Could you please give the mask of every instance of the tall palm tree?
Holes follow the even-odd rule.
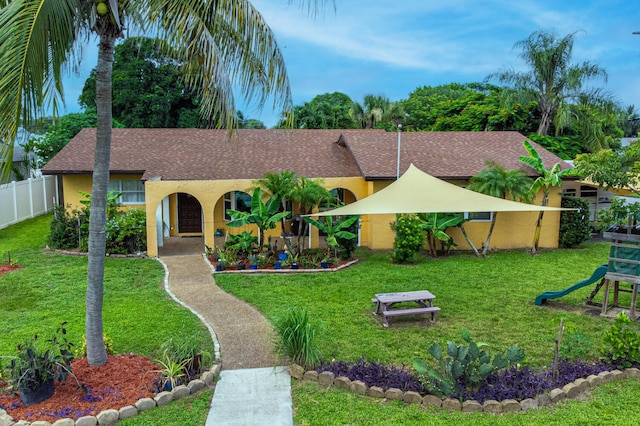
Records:
[[[500,198],[511,198],[511,200],[520,200],[524,202],[530,202],[532,198],[531,188],[533,181],[521,170],[507,170],[501,165],[494,163],[488,163],[484,169],[470,179],[470,183],[468,189],[488,195]],[[482,256],[486,256],[489,248],[493,230],[496,222],[497,212],[492,212],[492,217],[488,235],[483,247]]]
[[[243,96],[260,107],[271,97],[276,101],[274,107],[291,108],[291,96],[284,61],[273,34],[257,10],[247,0],[109,0],[105,3],[88,0],[1,0],[0,8],[0,139],[5,141],[0,149],[0,158],[11,158],[18,127],[22,125],[28,128],[49,107],[55,116],[63,99],[62,75],[64,71],[79,64],[82,44],[90,41],[92,36],[98,37],[98,53],[96,75],[97,126],[90,222],[86,306],[87,359],[90,365],[99,366],[107,361],[103,337],[102,309],[104,272],[106,205],[109,174],[112,116],[112,88],[111,77],[115,41],[125,35],[124,30],[134,33],[151,35],[163,41],[162,48],[184,67],[185,83],[201,96],[201,115],[211,123],[231,129],[234,124],[235,108],[232,88],[237,85],[241,88]]]
[[[549,200],[550,188],[556,186],[562,186],[562,177],[571,176],[575,176],[577,173],[575,169],[566,169],[562,170],[560,163],[557,163],[549,169],[547,169],[537,150],[533,147],[529,141],[525,140],[523,144],[529,156],[522,156],[518,159],[523,163],[529,166],[537,172],[540,176],[536,178],[531,187],[531,194],[537,194],[541,188],[543,192],[543,198],[541,202],[541,206],[547,206]],[[531,252],[533,255],[537,252],[539,242],[544,211],[540,209],[536,225]]]
[[[296,185],[297,181],[296,172],[284,170],[279,173],[266,173],[262,178],[255,181],[254,184],[261,188],[271,195],[277,197],[281,205],[279,212],[287,211],[287,202],[291,200],[291,195]],[[286,217],[282,217],[282,234],[283,242],[291,253],[293,249],[290,238],[285,237],[286,233]]]
[[[365,95],[363,104],[356,102],[354,102],[350,111],[353,120],[358,124],[360,128],[367,129],[375,128],[377,124],[383,120],[390,109],[391,103],[388,98],[381,96],[377,96],[369,94]]]
[[[325,188],[321,179],[312,179],[301,175],[297,181],[291,194],[292,200],[299,204],[300,216],[307,214],[312,213],[313,209],[325,202],[329,202],[334,198],[331,193]],[[303,240],[308,230],[309,224],[305,221],[300,221],[298,228],[298,237],[297,248],[300,253],[303,247]]]
[[[535,100],[538,104],[537,108],[542,117],[536,133],[547,136],[551,124],[556,114],[568,100],[575,100],[578,96],[590,91],[583,88],[583,84],[589,79],[599,77],[606,79],[607,75],[605,70],[596,65],[586,61],[580,64],[571,64],[573,44],[576,32],[571,33],[561,38],[543,31],[536,31],[527,38],[516,43],[514,47],[522,50],[519,56],[529,67],[529,71],[521,72],[513,70],[508,70],[490,75],[487,79],[496,78],[503,83],[511,84],[519,101]]]

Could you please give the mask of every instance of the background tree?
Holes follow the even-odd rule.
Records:
[[[243,113],[241,111],[237,111],[236,113],[238,128],[245,129],[266,129],[265,125],[262,121],[255,119],[245,118]]]
[[[509,84],[513,90],[512,97],[523,102],[536,101],[541,120],[536,133],[547,136],[551,125],[559,110],[563,109],[567,103],[575,100],[580,96],[590,96],[598,93],[583,87],[586,81],[593,78],[606,78],[607,74],[604,69],[587,61],[579,64],[571,64],[573,46],[576,32],[571,33],[561,38],[554,34],[550,34],[543,31],[536,31],[527,38],[516,43],[513,47],[521,50],[520,57],[530,69],[522,73],[512,69],[490,75],[487,79],[495,78],[502,83]]]
[[[95,128],[97,124],[97,117],[95,108],[89,108],[85,112],[68,114],[61,117],[48,127],[47,131],[42,135],[32,136],[29,140],[29,144],[33,145],[33,152],[39,157],[38,166],[41,167],[49,161],[78,133],[84,128]],[[125,127],[114,119],[113,124],[113,128],[120,128]]]
[[[293,127],[300,129],[344,129],[357,128],[349,113],[350,109],[353,103],[351,99],[345,94],[340,92],[335,92],[318,95],[312,99],[312,100],[294,108],[293,119]],[[279,128],[286,126],[286,117],[280,121],[276,127]]]
[[[519,200],[527,203],[531,201],[533,195],[531,192],[533,182],[531,178],[527,176],[525,172],[521,170],[507,170],[501,165],[494,163],[488,163],[484,169],[472,177],[468,186],[468,189],[484,194],[500,198],[509,198],[514,201]],[[492,212],[492,218],[487,237],[482,250],[482,256],[486,256],[489,248],[493,230],[496,222],[498,212]]]
[[[164,53],[160,41],[144,37],[132,37],[115,46],[115,53],[113,63],[113,118],[122,123],[128,128],[168,128],[185,127],[192,128],[199,127],[199,110],[197,93],[186,86],[180,66],[172,57]],[[96,108],[96,71],[94,67],[85,83],[82,93],[79,98],[80,105],[86,108]]]
[[[527,102],[523,104],[515,103],[508,106],[501,106],[502,88],[482,83],[474,83],[464,84],[452,83],[447,85],[433,87],[425,86],[417,89],[409,95],[408,99],[400,102],[406,114],[405,128],[417,131],[474,131],[497,130],[514,130],[527,134],[535,129],[535,102]]]
[[[569,176],[574,176],[578,173],[573,169],[561,169],[560,163],[554,164],[550,169],[546,168],[542,159],[536,149],[526,139],[523,144],[529,156],[521,156],[518,160],[534,169],[540,176],[533,183],[531,190],[532,195],[536,195],[541,188],[543,192],[543,197],[541,201],[541,206],[548,206],[550,188],[556,186],[562,186],[562,177]],[[540,236],[544,212],[542,209],[538,215],[531,252],[533,254],[537,253]]]
[[[617,151],[609,149],[600,151],[596,153],[577,155],[575,162],[575,170],[582,180],[588,180],[597,184],[607,190],[623,189],[634,193],[640,196],[640,190],[638,190],[640,183],[640,146],[636,143]]]
[[[50,106],[56,116],[62,97],[62,76],[65,69],[79,62],[81,48],[91,34],[98,37],[98,54],[96,72],[96,97],[97,127],[93,174],[86,301],[87,360],[90,365],[99,366],[107,362],[102,323],[106,208],[112,128],[112,70],[115,40],[123,38],[125,27],[139,33],[151,34],[164,41],[165,53],[175,55],[174,60],[183,66],[185,85],[192,88],[200,99],[201,117],[206,121],[231,129],[235,123],[234,82],[240,87],[243,96],[260,107],[269,99],[275,100],[274,106],[287,110],[291,103],[290,89],[283,58],[273,34],[259,13],[249,2],[239,1],[222,2],[207,0],[131,0],[120,2],[113,0],[103,3],[81,0],[7,0],[0,11],[0,139],[5,141],[0,150],[0,159],[12,159],[14,143],[20,124],[27,128]]]

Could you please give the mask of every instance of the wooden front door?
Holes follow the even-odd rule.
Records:
[[[200,204],[196,198],[188,194],[182,193],[178,193],[178,233],[202,233],[202,210]]]

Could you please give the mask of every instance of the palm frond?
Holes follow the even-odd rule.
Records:
[[[283,57],[273,33],[258,11],[246,0],[201,1],[197,0],[151,0],[147,2],[147,12],[139,14],[147,20],[140,24],[168,42],[174,50],[180,52],[179,61],[187,65],[186,83],[202,95],[201,110],[203,117],[219,127],[231,128],[236,121],[233,88],[239,88],[244,98],[262,108],[268,99],[273,99],[275,109],[291,110],[292,102],[288,78]]]
[[[17,133],[20,126],[28,127],[50,107],[55,116],[59,108],[64,102],[62,83],[62,72],[66,69],[65,65],[74,59],[73,48],[79,32],[76,27],[78,0],[15,0],[7,4],[0,12],[0,97],[0,136],[3,142],[0,150],[5,166],[9,163]]]

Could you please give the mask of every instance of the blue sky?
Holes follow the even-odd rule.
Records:
[[[322,14],[312,17],[294,0],[255,0],[251,3],[260,11],[276,36],[285,58],[295,105],[300,105],[323,93],[342,92],[360,103],[366,94],[383,95],[394,101],[406,99],[417,87],[481,81],[489,74],[511,68],[519,71],[527,69],[512,46],[538,29],[563,35],[576,31],[573,54],[573,62],[591,61],[608,71],[608,81],[593,81],[592,85],[609,91],[623,106],[636,105],[640,111],[640,35],[632,35],[632,31],[640,31],[640,9],[634,1],[602,0],[535,0],[411,0],[379,1],[336,0],[335,13],[330,4]],[[66,112],[78,112],[77,100],[85,80],[96,62],[95,47],[87,46],[80,72],[65,82]],[[278,113],[266,105],[261,113],[238,99],[237,104],[246,117],[260,119],[269,127],[277,123]]]

